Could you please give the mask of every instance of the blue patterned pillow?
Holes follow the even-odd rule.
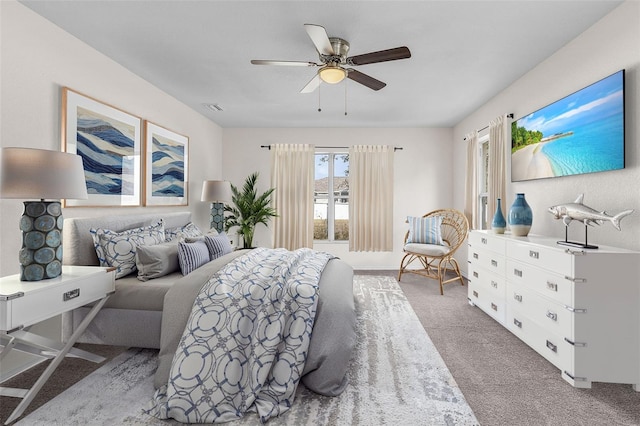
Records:
[[[175,238],[182,237],[186,238],[191,237],[201,237],[203,234],[197,226],[191,222],[183,226],[166,229],[165,232],[166,241],[168,242],[175,239]]]
[[[183,242],[182,241],[178,243],[178,258],[182,274],[187,275],[191,272],[210,261],[210,257],[208,248],[204,241],[199,240],[191,243]]]
[[[441,233],[442,216],[434,216],[426,218],[418,217],[408,217],[409,227],[409,235],[406,243],[430,244],[437,245],[444,245]]]
[[[206,235],[204,240],[207,246],[209,251],[210,259],[213,260],[224,255],[233,252],[228,236],[223,231],[221,233],[215,236],[210,235]]]
[[[116,232],[99,228],[90,230],[94,241],[95,250],[101,266],[105,266],[116,267],[116,279],[123,277],[137,270],[136,265],[136,250],[139,245],[152,245],[161,243],[165,241],[164,224],[161,219],[157,224],[132,229],[120,232]]]

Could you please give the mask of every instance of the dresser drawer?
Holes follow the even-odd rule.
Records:
[[[470,280],[477,283],[485,290],[494,295],[495,298],[504,299],[506,287],[506,282],[503,276],[478,265],[474,263],[471,263],[469,268],[470,274]]]
[[[515,308],[534,321],[541,327],[553,333],[574,341],[574,318],[575,314],[566,309],[565,306],[539,295],[538,293],[530,290],[520,285],[508,281],[507,285],[506,298],[508,309]]]
[[[490,250],[500,255],[504,256],[506,248],[506,242],[504,238],[494,235],[482,232],[471,232],[469,235],[469,244],[477,250],[485,249]]]
[[[524,342],[562,371],[566,371],[573,375],[575,350],[574,346],[565,341],[564,338],[541,327],[534,321],[519,310],[510,306],[506,316],[506,327]]]
[[[574,307],[574,288],[575,284],[567,277],[556,274],[548,270],[535,267],[528,264],[519,262],[511,259],[507,259],[506,273],[505,277],[508,282],[513,282],[538,293],[559,303],[567,306]]]
[[[573,274],[574,263],[573,255],[560,248],[548,247],[522,242],[509,240],[506,249],[509,257],[515,260],[542,268],[552,270],[557,273],[571,277]]]
[[[468,299],[474,304],[500,323],[504,325],[505,319],[505,312],[506,314],[504,296],[500,297],[494,292],[488,289],[486,285],[477,281],[469,281]]]
[[[504,273],[506,265],[506,261],[504,256],[497,253],[481,248],[479,250],[477,246],[470,245],[468,254],[470,262],[502,276],[504,276]]]

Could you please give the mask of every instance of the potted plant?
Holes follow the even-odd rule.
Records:
[[[275,188],[271,188],[258,197],[256,186],[259,172],[255,172],[247,177],[241,191],[231,183],[232,199],[233,206],[226,205],[224,209],[227,214],[224,221],[226,231],[235,226],[239,228],[237,233],[243,237],[243,248],[251,248],[256,225],[261,223],[266,226],[270,218],[277,216],[275,209],[271,207],[271,196]]]

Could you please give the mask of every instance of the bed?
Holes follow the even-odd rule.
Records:
[[[292,300],[305,300],[311,284],[315,278],[316,294],[311,304],[291,313],[291,321],[311,325],[307,343],[299,344],[305,337],[296,335],[295,357],[300,361],[294,369],[301,369],[293,379],[297,387],[298,380],[314,392],[330,396],[340,395],[348,383],[346,372],[355,342],[355,314],[353,296],[353,269],[343,261],[311,250],[291,252],[285,250],[256,249],[232,251],[206,263],[184,276],[179,271],[146,281],[140,281],[135,273],[116,279],[116,292],[98,314],[79,341],[83,342],[159,349],[159,362],[154,381],[156,409],[161,405],[162,410],[151,413],[159,417],[170,417],[189,422],[209,422],[213,420],[239,418],[242,414],[236,406],[221,414],[203,416],[201,408],[196,416],[180,418],[176,411],[196,412],[194,407],[184,410],[174,405],[171,412],[171,401],[159,399],[176,373],[176,360],[180,351],[185,352],[183,344],[194,331],[187,326],[197,308],[193,301],[203,300],[202,291],[206,289],[211,292],[207,297],[221,292],[220,287],[228,290],[215,302],[229,305],[224,309],[235,309],[244,314],[247,306],[236,308],[242,301],[242,290],[231,299],[230,287],[248,285],[247,277],[258,266],[263,270],[270,269],[264,266],[271,263],[281,277],[292,275],[282,269],[281,265],[295,262],[280,259],[273,256],[298,256],[296,269],[313,276],[310,266],[317,264],[317,278],[304,276],[293,279],[297,283],[307,283],[298,290],[277,291],[278,294],[295,292],[293,299],[275,302],[277,313],[280,306],[289,306]],[[161,219],[166,230],[188,226],[192,220],[189,212],[146,214],[66,219],[64,224],[65,264],[84,265],[99,265],[90,229],[106,229],[119,233],[133,228],[150,226]],[[254,362],[257,350],[272,354],[273,369],[282,368],[284,355],[276,352],[284,349],[285,343],[271,344],[264,338],[259,350],[255,345],[260,339],[254,337],[251,345],[244,348]],[[256,408],[263,421],[285,410],[294,398],[295,388],[287,385],[282,399],[265,408]],[[63,316],[63,336],[69,336],[90,308],[83,307]],[[266,383],[255,385],[252,391],[257,402],[251,406],[254,411],[261,400],[257,394],[268,388],[284,389],[278,381],[265,377]],[[241,405],[246,409],[253,397],[247,397],[245,389],[234,395],[224,394],[225,401],[235,398],[243,401]],[[222,276],[236,277],[236,284],[222,283]],[[279,281],[263,277],[266,283]],[[221,337],[217,334],[216,339],[228,340],[229,336]],[[185,402],[178,398],[180,405]]]

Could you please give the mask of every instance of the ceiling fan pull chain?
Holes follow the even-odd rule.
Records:
[[[344,89],[344,95],[345,97],[344,102],[345,108],[344,115],[347,116],[347,85],[348,85],[346,81],[345,80]]]
[[[318,112],[321,112],[321,95],[320,97],[321,89],[321,85],[318,85]]]

